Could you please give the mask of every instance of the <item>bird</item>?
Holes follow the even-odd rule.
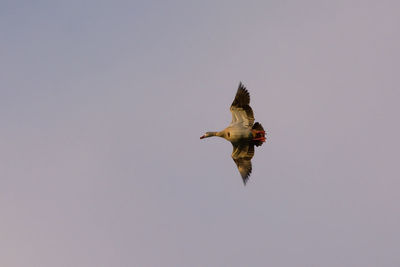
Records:
[[[265,130],[259,122],[255,122],[253,110],[250,106],[250,94],[242,82],[240,82],[234,99],[230,107],[230,110],[232,114],[232,120],[229,126],[223,130],[218,132],[207,132],[199,138],[202,139],[215,136],[223,138],[232,143],[233,149],[231,156],[236,165],[245,185],[249,179],[252,171],[252,165],[251,160],[254,155],[254,146],[259,147],[266,141]]]

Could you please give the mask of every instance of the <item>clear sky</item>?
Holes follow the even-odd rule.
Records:
[[[400,5],[398,1],[126,1],[80,1],[1,1],[0,9],[0,266],[15,267],[192,266],[400,266],[400,123],[400,51]],[[231,122],[230,107],[240,80],[248,87],[256,119],[268,131],[268,142],[256,150],[251,178],[245,188],[231,156],[232,146],[221,138],[198,140],[205,131],[221,130]]]

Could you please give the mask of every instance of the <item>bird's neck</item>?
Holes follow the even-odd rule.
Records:
[[[213,136],[223,137],[224,136],[223,131],[218,131],[220,132],[209,132],[209,135],[210,137]]]

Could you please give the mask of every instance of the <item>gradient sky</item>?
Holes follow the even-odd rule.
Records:
[[[400,266],[400,140],[400,75],[400,3],[394,1],[109,1],[1,1],[0,6],[0,215],[0,265],[9,267],[198,266]],[[230,107],[240,80],[248,87],[256,119],[268,132],[268,142],[258,149],[253,160],[253,173],[245,188],[231,156],[232,146],[221,138],[198,140],[205,131],[224,129],[231,121]]]

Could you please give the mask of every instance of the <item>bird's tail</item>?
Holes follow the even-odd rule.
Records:
[[[262,131],[262,132],[258,132],[254,137],[254,138],[258,138],[265,137],[265,132],[263,127],[262,126],[259,122],[255,122],[252,128],[254,130],[258,131]],[[263,143],[263,141],[261,140],[253,140],[254,143],[257,147],[262,145]],[[263,131],[264,133],[262,133]]]

